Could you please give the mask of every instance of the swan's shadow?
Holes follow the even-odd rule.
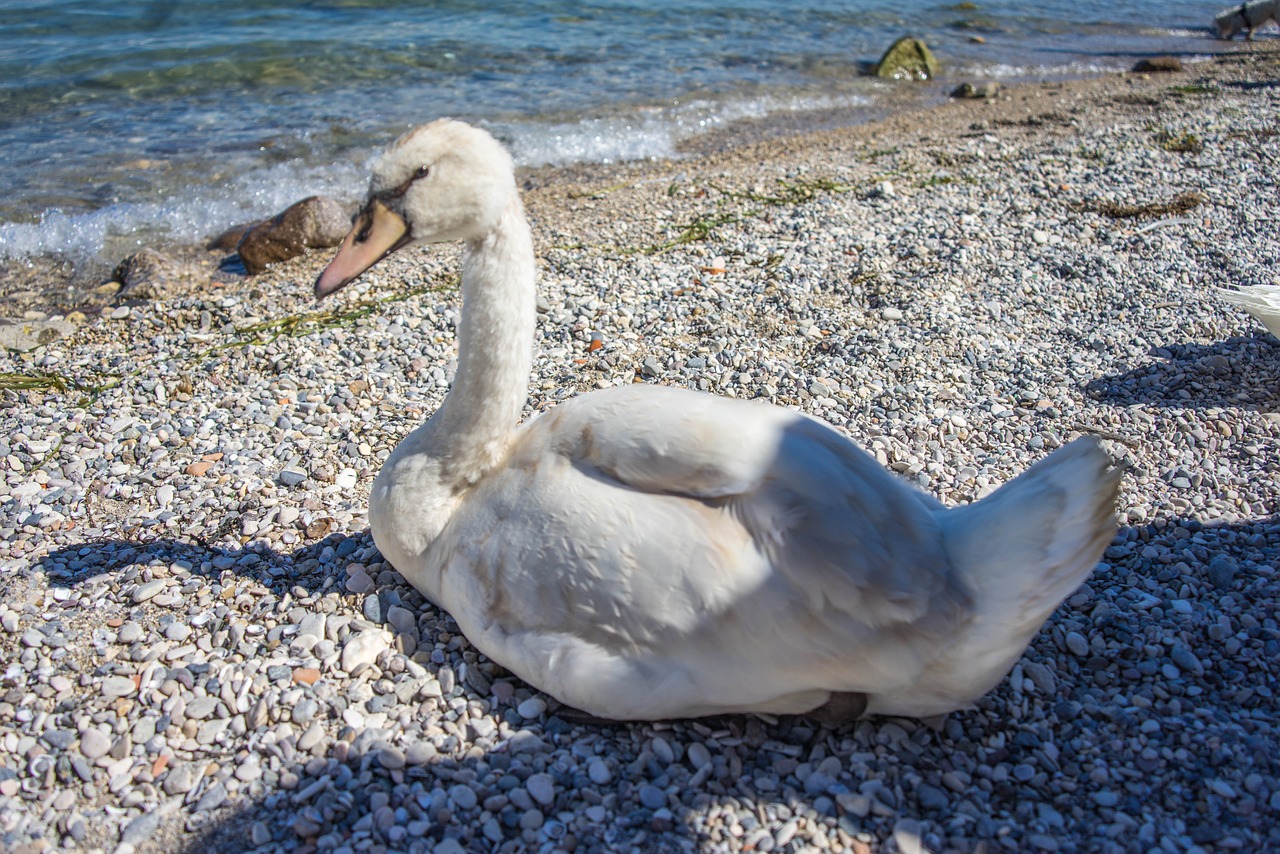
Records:
[[[288,748],[277,779],[240,790],[236,806],[197,812],[211,780],[187,793],[182,819],[190,832],[179,843],[190,853],[253,850],[253,829],[271,836],[257,850],[329,847],[364,840],[391,850],[429,851],[453,838],[461,850],[518,851],[565,845],[572,835],[579,850],[711,851],[761,835],[762,818],[817,828],[848,843],[889,838],[903,821],[919,822],[930,850],[940,850],[945,836],[993,840],[1015,828],[1090,839],[1099,815],[1036,812],[1037,780],[1068,779],[1090,792],[1089,759],[1103,741],[1185,752],[1176,763],[1134,746],[1125,762],[1156,762],[1155,778],[1199,792],[1201,769],[1212,764],[1224,779],[1243,779],[1246,769],[1274,779],[1280,771],[1280,743],[1272,731],[1242,726],[1239,718],[1267,705],[1279,667],[1272,658],[1214,658],[1197,646],[1205,671],[1170,679],[1161,667],[1177,660],[1171,647],[1153,659],[1149,629],[1170,611],[1165,591],[1181,585],[1190,601],[1238,621],[1261,603],[1280,600],[1280,576],[1259,557],[1258,545],[1280,520],[1274,519],[1208,527],[1192,520],[1120,530],[1098,574],[1057,612],[1026,653],[1014,673],[972,710],[951,715],[936,728],[914,721],[875,718],[833,730],[803,719],[733,718],[606,726],[573,725],[553,713],[526,721],[493,688],[500,681],[525,687],[499,669],[489,670],[484,685],[461,677],[451,703],[418,715],[448,719],[461,703],[500,718],[500,734],[481,746],[466,727],[454,727],[447,749],[416,763],[387,769],[379,757],[380,739],[401,746],[432,731],[346,731],[338,712],[322,704],[318,719],[340,736],[315,755]],[[212,580],[229,571],[279,593],[332,590],[347,560],[373,549],[367,532],[351,536],[335,535],[287,554],[264,549],[223,549],[177,540],[95,542],[51,553],[40,567],[61,584],[76,584],[158,562],[180,562]],[[1236,828],[1265,837],[1265,809],[1249,813],[1203,798],[1184,815],[1157,817],[1158,822],[1185,821],[1182,832],[1207,843]],[[416,599],[400,577],[382,575],[375,599],[392,593],[422,613],[418,624],[425,649],[443,632],[455,636],[454,647],[475,656],[448,615]],[[1138,817],[1159,801],[1142,775],[1124,780],[1117,809]],[[554,801],[529,805],[512,796],[534,774],[547,774],[554,781]],[[1086,658],[1062,654],[1069,631],[1097,641]],[[459,784],[478,791],[477,805],[457,809],[449,794]],[[593,756],[609,765],[608,779],[597,782],[586,771]],[[978,800],[947,788],[965,779],[984,793]],[[1052,673],[1053,691],[1030,683],[1034,668]],[[1165,554],[1178,547],[1179,568],[1162,563],[1146,546]],[[245,741],[226,744],[226,762],[243,748],[262,749]],[[574,824],[587,806],[600,807],[596,821]],[[1131,704],[1120,709],[1111,696],[1121,683]],[[330,781],[305,797],[302,792],[321,777]],[[1008,769],[1025,769],[1030,781],[1007,776]],[[1183,736],[1208,729],[1215,739]],[[286,772],[300,781],[286,787]],[[708,750],[695,758],[695,742]],[[314,686],[296,686],[307,697]]]
[[[1280,346],[1264,332],[1253,338],[1238,337],[1206,345],[1193,343],[1170,343],[1150,351],[1157,360],[1118,374],[1098,378],[1086,384],[1085,391],[1094,399],[1118,406],[1139,404],[1176,408],[1243,408],[1266,412],[1280,412],[1280,385],[1275,381],[1280,374]]]

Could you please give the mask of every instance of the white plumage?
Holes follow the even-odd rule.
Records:
[[[1273,336],[1280,339],[1280,286],[1272,285],[1255,285],[1236,290],[1217,289],[1218,293],[1227,301],[1243,308],[1265,326]]]
[[[488,133],[443,119],[400,138],[376,164],[367,203],[335,259],[316,281],[317,296],[331,294],[402,244],[458,239],[465,242],[457,379],[441,408],[391,453],[372,488],[370,517],[375,543],[402,575],[453,616],[475,647],[533,685],[588,713],[610,719],[658,719],[738,712],[934,715],[962,707],[985,693],[1006,674],[1049,613],[1087,577],[1113,533],[1118,476],[1093,438],[1062,448],[983,501],[951,510],[884,470],[868,454],[820,422],[778,407],[639,384],[582,395],[518,427],[529,376],[535,317],[535,260],[509,157]]]

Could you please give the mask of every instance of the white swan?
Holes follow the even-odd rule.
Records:
[[[1263,324],[1273,336],[1280,339],[1280,285],[1257,285],[1245,287],[1239,290],[1216,289],[1222,298],[1244,309]]]
[[[932,715],[963,707],[990,689],[1012,666],[1048,615],[1089,574],[1112,535],[1118,476],[1093,438],[1073,442],[981,502],[951,510],[885,471],[866,453],[821,422],[772,406],[670,388],[634,385],[585,394],[517,427],[526,394],[535,321],[535,262],[531,238],[506,151],[485,131],[444,119],[405,134],[376,162],[367,203],[335,258],[315,282],[318,298],[335,292],[390,252],[409,243],[465,241],[457,378],[442,407],[392,452],[373,484],[369,513],[374,540],[386,559],[421,592],[449,611],[477,649],[558,700],[604,719],[661,719],[737,712]]]

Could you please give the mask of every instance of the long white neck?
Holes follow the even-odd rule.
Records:
[[[515,195],[496,228],[485,237],[467,244],[463,258],[462,289],[463,303],[458,334],[458,367],[452,388],[439,412],[432,418],[432,445],[428,452],[446,464],[442,477],[457,476],[459,484],[476,481],[503,456],[527,396],[536,312],[535,263],[530,231],[519,198]]]
[[[376,543],[395,565],[426,548],[448,521],[459,497],[504,458],[526,398],[532,359],[532,345],[536,315],[535,261],[530,231],[518,196],[514,196],[495,228],[489,234],[466,245],[463,257],[461,322],[458,331],[459,360],[455,380],[441,408],[392,452],[380,472],[371,495],[370,518]]]

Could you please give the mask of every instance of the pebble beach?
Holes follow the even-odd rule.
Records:
[[[440,405],[456,363],[457,247],[405,250],[320,307],[310,287],[331,253],[319,250],[246,279],[199,252],[140,292],[103,286],[60,308],[47,281],[0,293],[0,313],[54,329],[44,345],[0,356],[0,842],[6,852],[684,852],[1259,851],[1280,849],[1280,341],[1213,290],[1280,283],[1280,48],[1261,36],[1255,44],[1175,71],[1031,84],[821,133],[711,143],[672,160],[521,171],[539,259],[539,322],[526,416],[590,389],[639,381],[793,406],[836,426],[901,476],[950,505],[977,500],[1075,436],[1096,433],[1124,473],[1116,536],[1090,580],[1060,607],[1003,683],[974,708],[931,721],[877,718],[833,730],[802,718],[741,717],[605,726],[566,722],[555,703],[486,659],[376,552],[365,517],[369,484],[392,447]]]

